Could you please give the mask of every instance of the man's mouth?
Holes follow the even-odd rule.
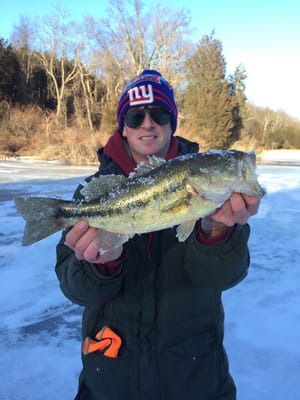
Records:
[[[154,140],[158,137],[156,136],[152,135],[154,136],[142,136],[141,135],[140,140],[145,141]]]

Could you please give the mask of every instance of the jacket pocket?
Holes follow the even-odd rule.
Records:
[[[218,355],[218,347],[215,332],[209,331],[196,336],[194,336],[166,349],[162,353],[162,370],[164,385],[164,400],[183,400],[210,399],[216,393],[219,381],[219,374]]]
[[[132,374],[132,358],[129,352],[128,352],[123,349],[122,354],[117,358],[113,358],[107,357],[100,352],[91,353],[83,356],[84,376],[84,380],[96,399],[107,400],[120,400],[120,395],[125,400],[130,400],[132,391],[132,384],[131,380]]]

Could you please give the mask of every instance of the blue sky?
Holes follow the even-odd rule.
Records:
[[[254,0],[250,1],[210,0],[204,2],[197,0],[176,0],[176,9],[183,7],[190,10],[192,18],[191,25],[194,29],[194,40],[198,41],[205,35],[215,30],[215,37],[221,41],[223,46],[223,54],[227,62],[227,74],[232,73],[237,65],[243,64],[247,72],[246,91],[249,100],[258,106],[271,108],[276,111],[281,110],[300,119],[300,107],[299,103],[300,91],[300,25],[299,21],[300,11],[300,2],[296,0]],[[0,36],[8,40],[14,25],[18,23],[20,15],[28,16],[45,15],[52,15],[55,4],[60,4],[69,11],[72,17],[80,19],[83,14],[90,14],[96,17],[103,16],[107,5],[107,1],[95,0],[74,1],[68,0],[53,1],[49,0],[29,0],[25,2],[21,0],[13,0],[2,5],[1,15]],[[174,5],[174,0],[165,0],[164,4]]]

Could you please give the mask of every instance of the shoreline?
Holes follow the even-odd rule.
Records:
[[[257,155],[257,163],[260,164],[266,164],[287,165],[296,165],[294,166],[300,165],[300,150],[296,149],[281,149],[279,150],[271,150],[263,151]]]
[[[277,150],[265,150],[261,152],[257,152],[257,164],[286,165],[300,165],[300,149],[281,149]],[[61,165],[77,167],[99,165],[96,163],[90,163],[82,164],[74,163],[70,160],[45,160],[38,158],[34,156],[9,156],[0,154],[0,161],[13,161],[26,163],[30,164],[35,163],[47,163],[57,165]]]

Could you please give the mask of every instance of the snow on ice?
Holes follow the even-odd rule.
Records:
[[[21,245],[24,222],[15,210],[13,198],[20,195],[41,195],[71,198],[74,190],[83,177],[93,173],[97,167],[78,167],[64,166],[54,163],[39,163],[27,161],[0,161],[0,212],[1,216],[0,237],[0,338],[0,374],[1,378],[0,400],[72,400],[76,393],[78,375],[81,369],[80,346],[81,308],[69,302],[62,294],[54,271],[56,244],[60,236],[60,232],[27,248]],[[300,270],[299,266],[300,250],[300,166],[260,165],[258,169],[259,179],[269,194],[262,200],[259,214],[250,220],[252,232],[249,244],[251,255],[251,266],[247,278],[237,286],[225,292],[223,296],[226,316],[225,329],[225,345],[228,352],[231,370],[237,386],[239,400],[299,400],[300,396]]]

